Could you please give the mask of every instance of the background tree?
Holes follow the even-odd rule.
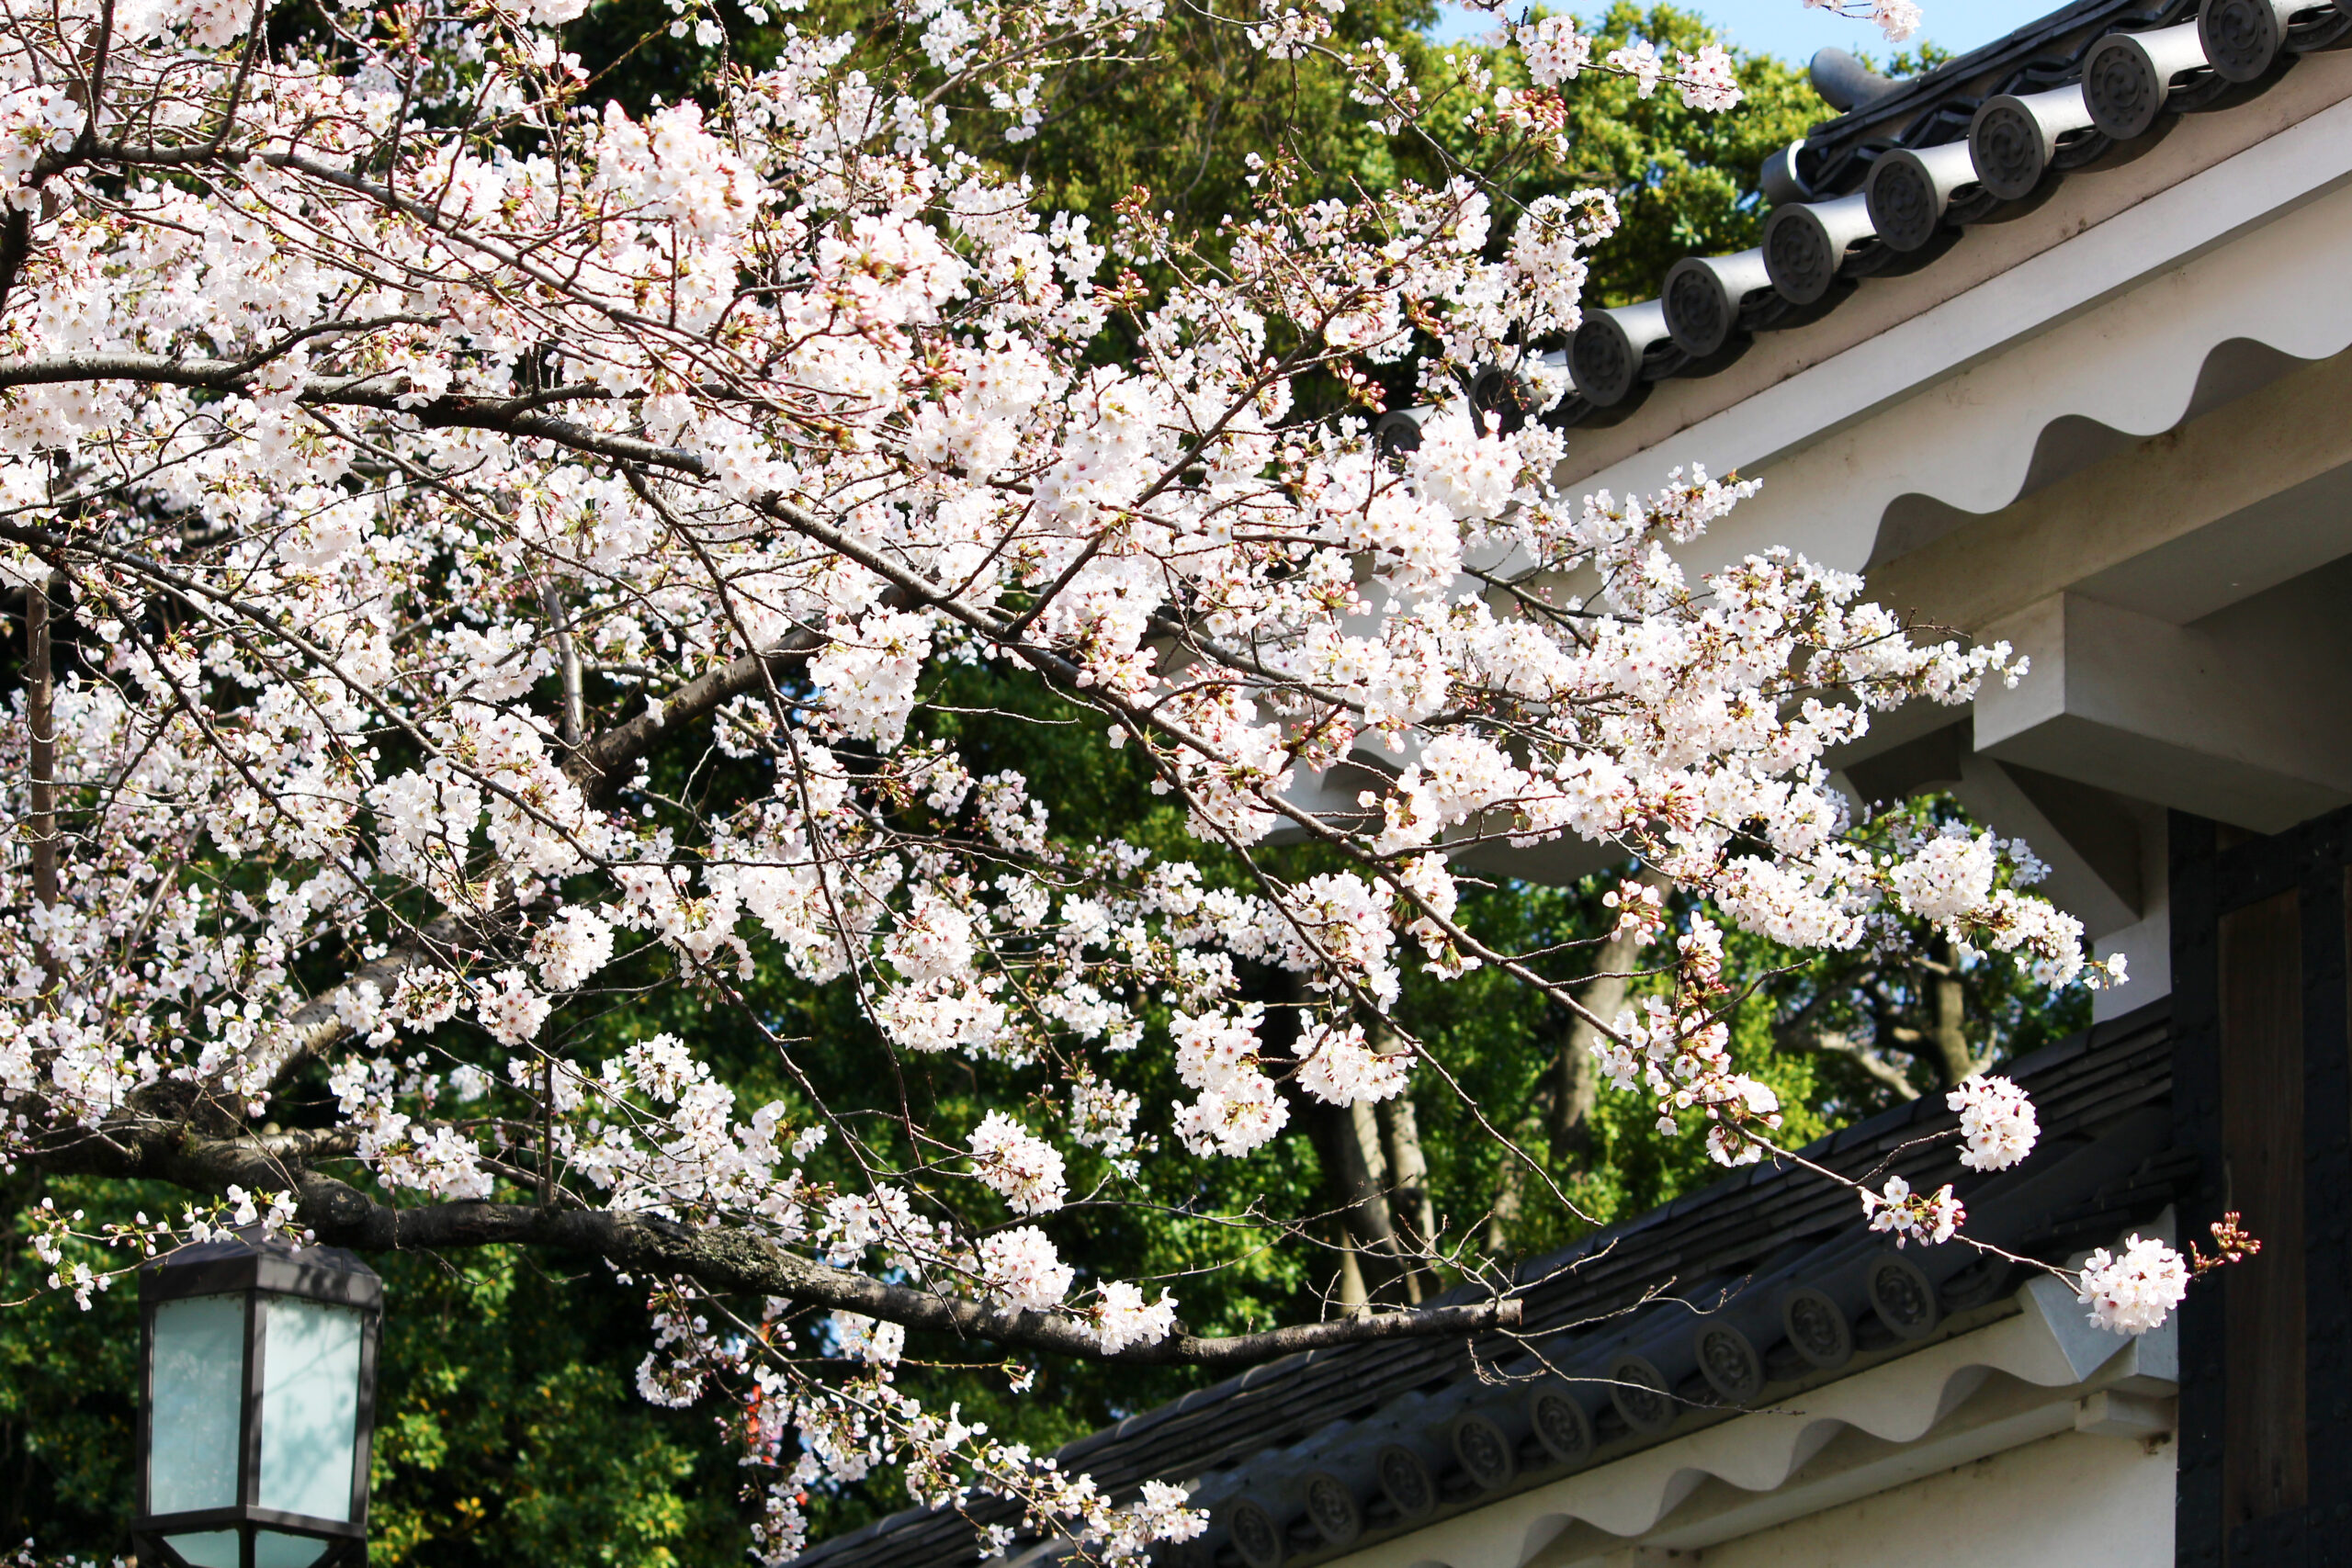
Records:
[[[1344,1034],[1352,1013],[1374,1062],[1441,1055],[1461,1075],[1462,1096],[1359,1096],[1329,1110],[1286,1084],[1274,1090],[1296,1129],[1225,1164],[1143,1157],[1157,1151],[1119,1138],[1071,1146],[1067,1184],[1078,1201],[1018,1225],[951,1181],[993,1116],[1064,1113],[1069,1080],[1042,1088],[1017,1071],[1030,1064],[899,1052],[876,1027],[887,976],[810,976],[807,948],[746,924],[740,967],[707,944],[689,882],[651,896],[630,882],[627,897],[663,905],[660,939],[612,954],[594,987],[547,976],[576,960],[539,873],[525,891],[471,837],[437,864],[430,839],[351,907],[305,926],[284,873],[335,862],[284,820],[359,795],[359,783],[424,779],[423,793],[368,804],[387,818],[446,809],[452,790],[503,798],[560,873],[588,874],[551,844],[594,824],[568,813],[575,795],[619,804],[656,864],[724,868],[733,818],[772,779],[805,791],[843,782],[868,815],[833,849],[870,853],[866,831],[932,877],[925,855],[1034,874],[1082,892],[1130,874],[1108,850],[1120,844],[1194,867],[1217,894],[1297,887],[1361,874],[1347,842],[1256,851],[1203,845],[1203,814],[1235,808],[1230,778],[1189,776],[1187,753],[1147,755],[1148,722],[1125,752],[1105,752],[1098,654],[1082,636],[1031,649],[1020,628],[1051,608],[1060,582],[1038,579],[1004,612],[935,600],[898,583],[860,611],[877,625],[912,605],[963,613],[978,641],[922,666],[903,745],[823,732],[835,761],[811,767],[808,712],[888,686],[881,666],[856,682],[809,676],[823,649],[855,646],[858,634],[820,615],[781,643],[744,646],[741,617],[772,607],[745,603],[709,552],[742,552],[748,539],[707,459],[649,436],[676,415],[659,397],[710,400],[697,418],[731,417],[748,403],[741,380],[717,389],[666,359],[676,332],[677,252],[754,206],[724,164],[729,144],[656,106],[692,100],[741,142],[761,108],[718,51],[762,66],[793,46],[750,10],[646,28],[621,6],[589,13],[565,39],[588,56],[584,89],[528,28],[546,17],[497,18],[513,25],[484,53],[454,47],[453,18],[418,16],[389,39],[332,12],[287,12],[272,18],[269,41],[371,89],[399,88],[398,135],[368,130],[346,165],[274,150],[303,141],[326,115],[291,128],[275,97],[247,103],[242,85],[259,49],[216,60],[218,137],[159,100],[134,121],[164,139],[153,146],[106,140],[87,113],[103,86],[161,94],[133,52],[79,97],[23,99],[13,113],[51,115],[27,179],[66,194],[40,223],[85,222],[74,200],[127,202],[78,237],[96,248],[75,253],[19,208],[17,299],[127,309],[132,321],[103,345],[117,358],[35,359],[61,330],[57,315],[30,311],[0,377],[19,390],[17,473],[38,458],[51,476],[22,499],[38,522],[9,534],[30,587],[22,623],[27,910],[18,923],[25,1062],[49,1075],[21,1103],[52,1113],[61,1103],[94,1106],[105,1140],[46,1133],[28,1151],[14,1269],[28,1283],[105,1261],[32,1196],[114,1213],[172,1213],[166,1190],[123,1179],[153,1170],[183,1191],[282,1178],[300,1190],[302,1223],[360,1239],[399,1190],[454,1200],[425,1204],[453,1252],[491,1215],[512,1240],[532,1240],[588,1217],[566,1250],[403,1258],[394,1267],[401,1315],[432,1336],[395,1348],[389,1381],[379,1537],[387,1553],[440,1562],[509,1554],[657,1562],[716,1551],[735,1507],[733,1454],[759,1439],[774,1383],[708,1393],[699,1412],[622,1404],[613,1373],[681,1405],[729,1359],[718,1343],[684,1327],[698,1303],[716,1313],[743,1308],[759,1277],[683,1284],[709,1259],[662,1253],[668,1234],[598,1211],[578,1176],[550,1158],[555,1122],[570,1153],[616,1149],[616,1166],[696,1223],[725,1223],[648,1146],[695,1132],[673,1104],[695,1083],[723,1083],[740,1106],[766,1103],[792,1133],[802,1190],[848,1198],[875,1187],[878,1168],[917,1182],[944,1235],[986,1241],[1035,1231],[1071,1258],[1080,1291],[1131,1278],[1182,1287],[1189,1327],[1211,1338],[1423,1297],[1481,1266],[1481,1255],[1528,1250],[1685,1179],[1703,1159],[1698,1129],[1678,1141],[1636,1132],[1653,1112],[1580,1073],[1587,1046],[1612,1031],[1611,978],[1634,999],[1688,996],[1656,971],[1671,952],[1641,940],[1606,941],[1605,886],[1464,888],[1461,917],[1498,953],[1555,953],[1568,959],[1503,986],[1500,961],[1454,985],[1408,967],[1399,1002],[1383,1008],[1373,969],[1241,949],[1227,999],[1266,1010],[1262,1055],[1286,1062],[1318,1031]],[[1698,129],[1679,98],[1628,96],[1615,77],[1592,83],[1617,106],[1587,113],[1563,165],[1530,156],[1516,130],[1480,119],[1465,51],[1419,48],[1417,12],[1351,13],[1330,48],[1285,59],[1235,46],[1246,28],[1297,20],[1187,12],[1146,45],[1090,22],[1078,56],[1024,104],[1019,58],[952,80],[899,18],[840,13],[818,25],[849,23],[850,58],[896,89],[940,93],[961,149],[1107,230],[1150,215],[1117,207],[1136,185],[1179,233],[1210,217],[1256,209],[1267,233],[1296,236],[1314,203],[1344,199],[1419,221],[1405,181],[1465,169],[1486,176],[1510,228],[1555,196],[1599,182],[1634,216],[1629,245],[1664,243],[1668,209],[1681,209],[1692,243],[1739,243],[1757,220],[1740,181],[1802,99],[1793,77],[1767,62],[1739,71],[1758,96],[1752,133]],[[158,900],[235,956],[206,993],[203,1025],[230,1026],[231,1050],[168,1070],[141,1057],[108,1070],[140,1097],[126,1103],[85,1088],[89,1046],[52,1037],[61,1013],[96,973],[129,984],[148,933],[135,921],[93,943],[73,919],[122,918],[125,899],[93,895],[134,853],[108,838],[136,792],[108,757],[109,734],[139,733],[130,756],[176,748],[176,761],[222,769],[209,786],[246,818],[150,869]],[[234,320],[187,339],[183,316],[151,321],[71,268],[152,216],[141,205],[215,197],[247,181],[245,212],[303,209],[368,217],[320,247],[353,290],[298,334],[256,340]],[[446,260],[441,223],[519,151],[549,150],[589,133],[564,106],[580,97],[658,119],[691,177],[662,165],[670,153],[606,114],[596,180],[641,179],[588,227],[645,225],[667,242],[634,258],[636,293],[616,296],[528,271],[506,251],[503,230],[461,232],[464,264]],[[57,1374],[107,1319],[66,1317],[55,1296],[21,1321],[11,1355],[49,1369],[10,1413],[15,1506],[70,1545],[80,1516],[95,1546],[122,1493],[118,1469],[126,1416],[119,1375],[106,1388]],[[959,1398],[1004,1436],[1048,1443],[1204,1375],[1182,1366],[1136,1367],[1080,1357],[974,1379],[969,1337],[927,1336],[919,1325],[888,1389],[935,1409]],[[397,677],[430,698],[357,680],[314,642],[316,592],[340,558],[328,530],[356,499],[413,531],[414,555],[386,558],[369,587],[383,587],[404,606],[384,642]],[[1070,291],[1067,309],[1086,311],[1114,297],[1135,314],[1042,342],[1074,364],[1126,364],[1155,325],[1136,309],[1159,292],[1262,301],[1222,273],[1256,265],[1229,231],[1194,246],[1139,246],[1136,261],[1151,276],[1117,284],[1114,297]],[[1770,1008],[1743,1002],[1731,1012],[1728,1065],[1749,1089],[1777,1092],[1782,1136],[1821,1126],[1804,1060],[1773,1055]],[[1340,51],[1389,41],[1433,108],[1410,132],[1371,134]],[[783,405],[777,445],[856,482],[861,473],[838,405],[786,382],[748,397],[749,406]],[[1004,1310],[984,1264],[951,1250],[919,1265],[971,1277],[948,1295],[995,1303],[978,1322],[993,1360],[1075,1348],[1067,1322],[1027,1322]],[[820,210],[811,232],[856,264],[815,296],[834,301],[899,287],[918,268],[884,241],[912,243],[913,229],[861,237],[842,214]],[[809,1310],[808,1300],[780,1320],[802,1337],[763,1370],[814,1379],[857,1349],[872,1324]],[[507,288],[490,351],[432,335],[447,330],[436,290],[469,291],[473,267],[522,269],[530,288]],[[1532,1200],[1513,1158],[1477,1111],[1479,1105],[1535,1105],[1531,1153],[1583,1195],[1585,1217]],[[401,975],[459,986],[471,1020],[371,1057],[359,1043],[385,1021],[390,1036],[439,1004],[401,989]],[[759,492],[761,529],[781,528],[861,571],[888,568],[781,491]],[[1365,373],[1293,321],[1278,344],[1293,384],[1313,400]],[[744,312],[808,287],[778,233],[729,255],[725,265],[786,281],[744,291]],[[615,572],[575,553],[605,525],[643,524],[659,569],[647,577]],[[1597,47],[1604,52],[1637,35],[1702,54],[1692,22],[1668,12],[1611,13]],[[125,421],[102,457],[75,447],[24,389],[71,384],[77,424]],[[855,1466],[816,1480],[821,1525],[899,1501],[881,1481],[852,1479]],[[1200,1089],[1159,1053],[1123,1066],[1118,1088],[1158,1109]],[[644,1282],[611,1282],[594,1255],[661,1274],[651,1293],[663,1349],[650,1359],[620,1348],[643,1330]],[[1011,800],[961,816],[973,779],[1020,776],[1043,818]],[[597,1126],[559,1101],[560,1075],[594,1075],[611,1104]],[[1061,288],[1031,272],[1001,280],[997,302],[1019,332],[1035,327],[1021,296]],[[595,491],[570,524],[533,537],[511,520]],[[414,285],[388,300],[345,248],[387,243],[368,254]],[[198,477],[162,485],[107,464],[134,450]],[[1128,1021],[1157,1039],[1177,1005],[1140,987]],[[264,138],[243,164],[209,162],[248,113]],[[735,344],[719,326],[691,341],[684,363],[726,365]],[[326,999],[297,1010],[294,1042],[247,996]],[[349,987],[354,962],[394,987],[392,1016]],[[180,18],[217,51],[239,42],[237,18]],[[898,409],[908,423],[960,391],[960,370]],[[1205,444],[1175,462],[1154,493],[1182,499],[1194,459],[1216,456]],[[1171,634],[1191,657],[1229,658],[1202,622]],[[493,209],[497,224],[517,218],[550,182],[524,182]],[[271,742],[243,749],[271,724],[311,744],[302,768]],[[1695,936],[1708,926],[1699,902],[1678,898],[1666,929]],[[243,467],[257,449],[304,474],[307,490]],[[317,366],[270,380],[301,342],[330,345]],[[116,717],[90,717],[110,681],[139,696]],[[529,1042],[533,1071],[501,1080],[501,1048]],[[640,703],[704,727],[655,737]],[[595,365],[631,367],[632,380],[584,384],[566,378]],[[821,1396],[795,1407],[801,1434],[821,1445]],[[790,1481],[769,1492],[765,1518],[789,1532]],[[913,322],[862,320],[854,333],[868,347]],[[153,280],[136,265],[108,276],[134,301]],[[48,738],[66,714],[78,728],[65,765]],[[1076,1031],[1069,1010],[1095,1004],[1073,993],[1040,1012]],[[1263,579],[1278,593],[1296,591],[1288,554]],[[694,695],[712,680],[733,681],[733,707]],[[258,720],[238,690],[284,690]],[[684,211],[662,206],[677,183],[705,182]],[[29,57],[60,40],[21,28],[13,42]],[[548,1000],[526,964],[563,1004],[544,1022],[529,1011]],[[958,464],[934,465],[929,483],[967,483]],[[1037,138],[1016,138],[1034,106],[1048,110]],[[1025,1377],[1041,1376],[1047,1397],[1012,1397]],[[192,626],[213,640],[184,669]],[[129,406],[106,401],[116,383],[141,389]],[[291,103],[303,81],[282,75],[272,89]],[[1331,987],[1356,987],[1353,1009],[1331,1005]],[[274,421],[300,410],[314,422],[291,432]],[[387,826],[380,855],[389,865],[401,830]],[[889,906],[903,934],[922,910]],[[503,1195],[500,1211],[466,1207],[475,1196]],[[627,418],[602,421],[599,405],[628,403]],[[515,747],[516,757],[484,762],[485,747]],[[1024,822],[1052,821],[1052,832],[1030,841]],[[828,1129],[828,1142],[800,1147],[799,1133]],[[249,1081],[238,1054],[267,1058]]]

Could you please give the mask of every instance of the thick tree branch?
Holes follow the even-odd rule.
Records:
[[[341,1012],[342,1004],[363,985],[374,985],[384,1000],[390,1001],[401,976],[460,943],[467,928],[455,915],[444,914],[422,927],[414,940],[398,945],[356,970],[338,984],[309,1000],[291,1016],[281,1033],[266,1036],[254,1046],[247,1058],[260,1072],[264,1081],[275,1085],[292,1068],[330,1050],[355,1032]]]
[[[593,805],[606,805],[627,781],[628,769],[666,734],[677,732],[706,717],[737,695],[760,690],[768,679],[804,660],[823,645],[823,637],[812,632],[795,632],[760,654],[741,657],[694,680],[630,719],[591,737],[564,760],[563,768]],[[310,1000],[288,1021],[288,1029],[255,1048],[251,1058],[263,1069],[265,1080],[275,1085],[290,1068],[334,1048],[353,1032],[341,1014],[341,1005],[361,984],[373,983],[388,999],[401,975],[458,943],[467,928],[457,917],[445,914],[424,927],[415,939],[402,942]],[[884,602],[896,605],[902,601],[893,592]]]
[[[30,208],[13,209],[0,223],[0,310],[4,310],[30,254],[32,211]]]
[[[806,629],[789,634],[763,651],[741,656],[689,682],[635,716],[590,737],[565,761],[564,770],[594,804],[605,804],[626,781],[629,768],[666,734],[675,732],[710,716],[734,697],[762,690],[769,677],[781,674],[814,654],[825,642],[821,635]],[[891,593],[884,603],[901,608],[903,597]]]
[[[367,408],[406,415],[424,428],[473,428],[552,442],[574,450],[705,478],[709,467],[697,454],[612,432],[600,431],[541,411],[558,395],[576,400],[598,400],[611,396],[605,389],[586,385],[506,398],[452,393],[419,401],[404,386],[373,376],[310,379],[297,392],[297,401],[311,406]],[[240,358],[188,358],[131,354],[85,354],[0,362],[0,387],[121,381],[205,390],[243,392],[286,344]],[[359,332],[386,322],[347,323],[348,329]],[[321,330],[345,330],[345,323]]]
[[[1476,1334],[1518,1327],[1522,1305],[1517,1298],[1336,1319],[1226,1337],[1175,1333],[1159,1342],[1104,1355],[1078,1321],[1059,1314],[1015,1312],[876,1279],[801,1258],[766,1237],[736,1226],[685,1224],[639,1213],[465,1201],[404,1208],[377,1202],[357,1190],[301,1162],[342,1150],[350,1130],[214,1139],[178,1122],[151,1121],[133,1130],[76,1134],[26,1161],[51,1172],[160,1180],[212,1196],[234,1184],[257,1192],[289,1190],[299,1195],[300,1222],[324,1242],[368,1252],[538,1245],[603,1258],[626,1270],[685,1277],[714,1292],[773,1294],[818,1309],[851,1311],[921,1331],[1040,1353],[1125,1364],[1239,1367],[1304,1351],[1385,1339]]]

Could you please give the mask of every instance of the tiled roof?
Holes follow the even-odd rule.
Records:
[[[1951,1315],[1984,1307],[2017,1288],[2012,1268],[1955,1247],[1896,1252],[1868,1232],[1850,1193],[1819,1178],[1777,1162],[1747,1169],[1519,1270],[1527,1334],[1556,1376],[1544,1376],[1521,1345],[1501,1339],[1387,1342],[1307,1354],[1268,1364],[1069,1445],[1057,1457],[1116,1494],[1151,1478],[1188,1481],[1214,1520],[1208,1536],[1168,1558],[1198,1568],[1308,1563],[1734,1415],[1739,1408],[1896,1355],[1937,1335]],[[1922,1187],[1954,1181],[1971,1213],[1971,1233],[2018,1254],[2053,1260],[2111,1238],[2171,1202],[2188,1162],[2168,1149],[2171,1040],[2162,1001],[2011,1065],[2037,1103],[2044,1135],[2033,1157],[2014,1170],[1986,1178],[1960,1168],[1952,1139],[1919,1143],[1955,1125],[1938,1097],[1920,1100],[1848,1129],[1803,1151],[1814,1162],[1852,1176],[1884,1169]],[[813,1548],[803,1562],[831,1568],[944,1568],[977,1558],[973,1524],[954,1513],[909,1511]]]
[[[2269,89],[2306,53],[2352,45],[2352,0],[2079,0],[2042,19],[1911,80],[1893,84],[1855,68],[1849,57],[1815,61],[1815,79],[1828,96],[1862,98],[1767,163],[1762,185],[1773,206],[1759,247],[1728,255],[1685,257],[1659,278],[1656,299],[1590,312],[1566,346],[1545,355],[1566,363],[1576,389],[1544,418],[1555,425],[1603,426],[1629,416],[1659,380],[1714,374],[1736,359],[1760,333],[1800,329],[1834,310],[1870,279],[1932,267],[1969,227],[2017,219],[2042,206],[2064,180],[2091,176],[2152,149],[2184,114],[2226,111]],[[1491,370],[1472,388],[1473,403],[1513,421],[1511,380]],[[1419,409],[1386,415],[1380,433],[1390,445],[1416,445]]]

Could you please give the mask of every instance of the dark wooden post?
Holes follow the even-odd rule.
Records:
[[[2177,1562],[2199,1568],[2316,1568],[2352,1556],[2352,991],[2347,991],[2347,912],[2352,907],[2352,811],[2338,811],[2267,838],[2231,831],[2176,813],[2171,823],[2175,1140],[2200,1158],[2198,1194],[2181,1206],[2183,1242],[2205,1240],[2205,1225],[2233,1208],[2263,1244],[2262,1255],[2193,1290],[2182,1314]]]
[[[2219,1024],[2224,1207],[2240,1211],[2264,1250],[2225,1275],[2226,1371],[2223,1489],[2225,1530],[2301,1506],[2309,1498],[2306,1439],[2302,981],[2300,890],[2291,888],[2219,918]]]

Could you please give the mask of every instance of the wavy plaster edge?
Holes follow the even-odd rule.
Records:
[[[1620,1542],[1682,1523],[1676,1536],[1722,1540],[1896,1484],[1935,1470],[2073,1427],[2075,1403],[2094,1391],[2124,1383],[2144,1393],[2165,1393],[2178,1379],[2170,1328],[2131,1341],[2087,1327],[2071,1292],[2045,1278],[2018,1292],[2019,1312],[1984,1327],[1747,1416],[1493,1504],[1337,1561],[1333,1568],[1524,1568],[1536,1561],[1569,1562],[1547,1551],[1579,1524]],[[1678,1521],[1670,1516],[1713,1482],[1731,1489],[1702,1521]],[[1769,1501],[1812,1465],[1804,1498]],[[1967,1426],[1944,1444],[1931,1440],[1949,1424]],[[1815,1465],[1834,1448],[1848,1462]]]

